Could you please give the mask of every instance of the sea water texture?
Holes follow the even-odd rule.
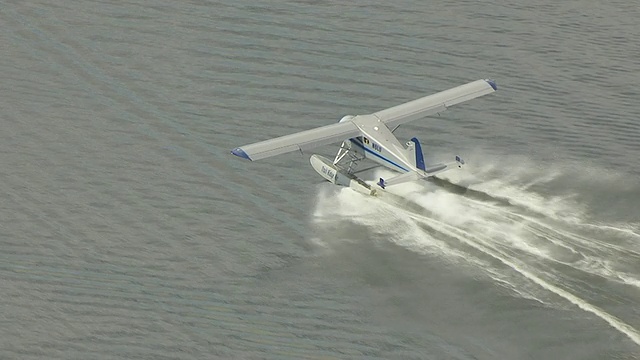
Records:
[[[7,1],[0,3],[0,165],[0,359],[191,359],[214,358],[263,359],[637,359],[640,355],[640,110],[638,106],[640,74],[640,9],[634,2],[542,1],[508,4],[502,2],[336,1]],[[252,163],[228,153],[237,146],[337,122],[344,115],[369,113],[481,78],[495,78],[499,91],[401,127],[395,132],[401,141],[418,136],[428,161],[439,162],[459,153],[468,163],[433,180],[397,185],[375,199],[325,182],[309,166],[307,154],[294,153]],[[376,169],[360,174],[369,181],[392,174],[386,169]],[[330,157],[336,148],[327,145],[316,151]]]

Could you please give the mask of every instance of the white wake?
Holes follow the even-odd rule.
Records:
[[[640,345],[640,332],[617,317],[583,299],[560,284],[557,275],[545,268],[544,263],[560,264],[640,290],[640,278],[637,274],[616,266],[624,258],[630,263],[640,262],[640,251],[588,235],[591,228],[632,238],[639,236],[633,229],[638,225],[590,224],[584,218],[582,205],[575,202],[571,194],[562,196],[545,196],[530,189],[538,183],[550,181],[558,173],[550,172],[541,177],[522,181],[528,174],[513,173],[507,178],[478,179],[467,172],[459,172],[448,179],[453,183],[464,184],[476,193],[485,194],[484,199],[459,193],[428,182],[415,182],[387,188],[389,193],[377,198],[364,196],[349,189],[335,189],[330,186],[321,186],[313,219],[320,225],[337,221],[347,221],[368,227],[375,233],[383,233],[392,242],[417,252],[435,254],[443,258],[477,267],[500,284],[510,289],[518,296],[544,302],[540,295],[540,289],[544,289],[597,316]],[[508,272],[491,265],[488,258],[496,260],[512,270]],[[523,278],[537,285],[539,289],[532,289]],[[390,174],[383,170],[373,178]],[[474,249],[485,256],[478,256],[468,249]],[[490,174],[493,169],[486,169],[485,174]]]

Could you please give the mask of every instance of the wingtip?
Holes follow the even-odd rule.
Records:
[[[252,160],[246,153],[242,148],[239,147],[232,150],[231,151],[232,154],[237,156],[248,160]]]
[[[494,91],[497,91],[497,84],[495,80],[489,79],[485,79],[486,82],[492,87]]]

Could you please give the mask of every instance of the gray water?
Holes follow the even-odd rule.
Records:
[[[632,1],[528,1],[525,6],[471,1],[425,2],[319,2],[80,1],[5,1],[0,4],[0,167],[0,359],[199,359],[203,358],[286,359],[380,358],[393,359],[630,359],[640,357],[640,141],[640,71],[640,8]],[[251,164],[228,153],[237,146],[335,122],[344,115],[368,113],[481,78],[495,78],[500,91],[403,127],[396,132],[401,139],[420,137],[428,160],[438,161],[460,153],[469,165],[444,175],[442,180],[399,185],[380,198],[369,198],[322,181],[308,165],[308,155],[291,154]],[[324,147],[317,152],[330,156],[336,147]],[[364,174],[374,180],[381,171]]]

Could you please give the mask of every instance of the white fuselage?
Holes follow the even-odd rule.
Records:
[[[356,116],[352,120],[358,127],[364,135],[350,139],[352,147],[369,159],[393,170],[401,172],[415,171],[415,152],[412,146],[408,147],[403,146],[387,126],[374,116],[368,115],[363,116]]]

